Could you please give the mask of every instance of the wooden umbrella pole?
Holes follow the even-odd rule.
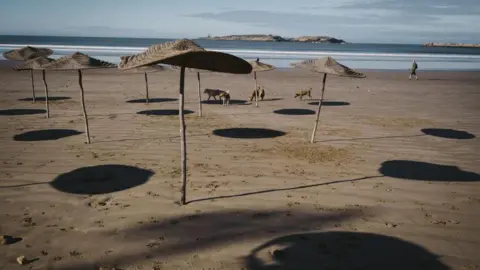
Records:
[[[315,136],[319,120],[321,109],[322,106],[325,89],[327,74],[325,73],[323,78],[322,87],[321,97],[319,103],[317,111],[316,119],[313,130],[310,142],[313,143],[314,143]]]
[[[87,139],[87,143],[90,144],[90,138],[89,129],[88,118],[85,106],[84,93],[83,85],[82,80],[82,72],[79,68],[78,70],[78,75],[79,83],[81,94],[81,101],[84,119],[85,125],[86,135]]]
[[[146,91],[146,102],[148,105],[149,101],[149,93],[148,80],[148,76],[146,72],[144,74],[145,79]]]
[[[258,107],[258,91],[257,86],[258,88],[257,82],[257,78],[255,70],[254,72],[255,88],[255,99],[256,107]]]
[[[187,174],[186,147],[186,128],[184,116],[184,86],[185,70],[185,66],[181,67],[180,77],[179,100],[179,117],[180,125],[181,147],[181,177],[182,181],[181,200],[181,204],[184,205],[186,204]]]
[[[32,98],[33,102],[31,103],[35,103],[36,101],[35,93],[34,78],[34,71],[32,68],[31,72],[31,76],[32,92]]]
[[[198,93],[199,103],[199,107],[198,116],[202,117],[203,113],[202,115],[202,104],[201,89],[201,85],[200,74],[201,73],[197,72],[198,86]]]
[[[48,90],[48,86],[46,80],[46,71],[44,70],[42,70],[42,74],[45,90],[45,98],[46,114],[46,118],[49,118],[49,107]]]

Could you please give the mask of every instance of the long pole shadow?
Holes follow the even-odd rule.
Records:
[[[252,195],[256,195],[261,194],[282,191],[286,191],[293,190],[302,189],[321,186],[341,183],[358,181],[363,180],[383,177],[382,175],[379,175],[375,176],[367,176],[353,179],[341,180],[315,184],[284,188],[272,189],[257,191],[250,192],[238,194],[220,196],[197,199],[188,201],[187,204],[197,202],[213,200],[220,199],[224,199],[240,197]]]
[[[16,185],[4,186],[0,186],[0,189],[5,188],[13,188],[22,187],[29,186],[40,185],[47,184],[50,182],[39,182],[41,183],[36,183],[22,184]]]
[[[416,135],[409,135],[389,136],[371,137],[356,138],[340,139],[333,139],[329,140],[317,141],[318,142],[327,142],[346,141],[354,141],[367,140],[386,139],[405,138],[422,137],[428,135],[422,134],[418,134]]]

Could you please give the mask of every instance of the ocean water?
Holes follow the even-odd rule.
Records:
[[[409,70],[411,62],[414,58],[419,66],[419,71],[424,70],[480,70],[480,48],[453,48],[425,47],[421,45],[395,44],[329,44],[307,43],[279,42],[222,41],[199,39],[194,41],[206,49],[229,53],[248,60],[252,60],[258,57],[263,61],[274,65],[280,68],[289,68],[291,63],[313,58],[331,56],[341,63],[355,69],[400,70]],[[27,45],[49,47],[55,51],[51,58],[56,58],[73,53],[78,51],[103,60],[118,63],[121,56],[143,52],[149,45],[171,41],[170,39],[122,38],[66,37],[42,36],[0,36],[0,53]],[[2,55],[0,59],[4,59]]]

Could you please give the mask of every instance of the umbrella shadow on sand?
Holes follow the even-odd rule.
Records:
[[[322,103],[322,106],[347,106],[351,104],[349,102],[339,101],[325,101],[325,99]],[[313,105],[317,106],[319,105],[319,101],[313,101],[308,103],[309,105]]]
[[[421,130],[424,134],[437,137],[451,139],[455,139],[459,140],[466,139],[472,139],[476,137],[475,135],[465,131],[451,129],[431,128],[426,128]]]
[[[425,269],[446,270],[450,269],[439,260],[439,256],[432,253],[419,245],[397,238],[378,234],[353,232],[327,231],[328,232],[315,233],[295,234],[276,238],[254,249],[243,261],[248,270],[276,270],[299,269],[305,270],[336,269],[340,270],[361,269],[382,270]]]
[[[385,176],[408,180],[450,182],[471,182],[480,181],[480,175],[474,172],[465,171],[455,166],[443,165],[431,163],[406,160],[391,160],[382,163],[381,167],[379,168],[379,172]]]
[[[170,102],[176,101],[179,99],[173,98],[149,98],[148,101],[148,103],[153,103]],[[132,100],[125,101],[128,103],[146,103],[146,99],[134,99]]]
[[[106,256],[94,264],[86,262],[64,268],[54,268],[59,269],[79,270],[84,269],[98,269],[98,265],[113,266],[123,268],[144,261],[146,257],[153,259],[167,259],[171,256],[196,253],[206,249],[222,248],[227,245],[244,244],[269,234],[283,234],[292,233],[302,230],[317,230],[338,223],[358,218],[370,213],[371,209],[341,208],[335,208],[330,212],[295,211],[289,208],[279,209],[249,210],[245,209],[216,211],[185,214],[169,217],[162,216],[152,217],[147,222],[128,228],[103,232],[105,236],[116,237],[123,242],[127,242],[132,245],[144,245],[148,243],[149,250],[135,249],[134,253],[126,253],[116,256]]]
[[[248,103],[248,101],[246,100],[241,100],[231,99],[230,102],[231,105],[247,105]],[[213,104],[217,105],[221,105],[222,103],[222,101],[220,100],[216,100],[210,99],[212,100],[204,100],[200,103],[204,104],[208,104],[213,105]]]
[[[112,193],[132,188],[146,183],[154,173],[152,171],[125,165],[100,165],[96,166],[79,168],[69,172],[57,176],[50,184],[53,188],[66,193],[76,194],[93,195]]]
[[[69,100],[72,98],[70,97],[62,96],[50,97],[49,95],[48,100],[49,101],[56,101]],[[18,99],[18,101],[28,101],[32,102],[33,100],[33,98],[20,98],[22,99]],[[36,97],[35,100],[38,101],[44,101],[46,100],[45,97]]]
[[[146,110],[138,112],[136,113],[139,114],[150,116],[171,116],[178,115],[179,111],[180,110],[170,109],[161,109],[157,110]],[[186,114],[190,114],[194,113],[193,111],[189,110],[183,110],[183,113]]]
[[[229,128],[227,129],[217,129],[213,131],[214,135],[222,137],[242,139],[253,139],[272,138],[279,137],[287,134],[285,132],[276,130],[260,128]]]
[[[290,108],[288,109],[281,109],[273,111],[274,113],[284,115],[311,115],[315,114],[315,111],[307,109]]]
[[[12,138],[16,141],[39,141],[56,140],[68,137],[78,135],[83,133],[75,130],[67,129],[49,129],[47,130],[42,130],[30,131],[16,135]]]
[[[4,110],[0,110],[0,115],[5,116],[13,116],[26,115],[41,114],[45,114],[46,112],[46,110],[40,109],[6,109]]]

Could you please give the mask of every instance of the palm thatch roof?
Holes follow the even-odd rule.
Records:
[[[47,70],[77,70],[90,69],[109,68],[113,68],[117,67],[116,65],[111,63],[100,60],[78,52],[74,53],[74,54],[62,57],[41,67]]]
[[[181,66],[191,68],[237,74],[246,74],[251,72],[251,66],[245,61],[240,58],[229,54],[213,51],[207,51],[193,41],[188,39],[182,39],[171,42],[167,42],[162,44],[153,45],[144,52],[139,54],[123,58],[119,66],[120,69],[129,69],[147,65],[157,64],[161,63],[176,66]]]
[[[257,72],[268,71],[273,70],[276,68],[272,65],[267,64],[260,61],[258,57],[255,61],[249,61],[249,62],[252,67],[252,71]]]
[[[14,67],[14,70],[22,71],[23,70],[42,70],[43,68],[42,66],[54,61],[54,59],[46,57],[41,56],[30,60],[28,60]]]
[[[311,59],[303,61],[299,63],[294,63],[290,65],[299,68],[304,68],[314,72],[330,74],[339,76],[359,78],[365,78],[366,76],[362,73],[353,70],[346,66],[341,64],[334,59],[330,57],[324,57],[326,58],[315,59]]]
[[[47,57],[53,54],[53,50],[52,50],[48,48],[39,48],[28,46],[18,49],[11,50],[3,53],[3,55],[6,59],[14,61],[24,61],[33,59],[39,57],[44,56],[42,57]]]

